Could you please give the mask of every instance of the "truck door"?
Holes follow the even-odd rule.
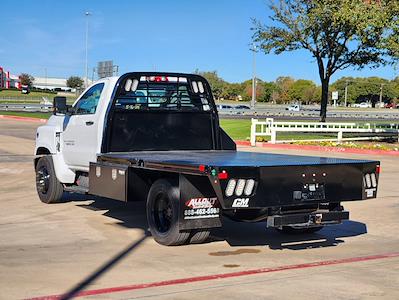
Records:
[[[65,162],[71,167],[82,168],[84,169],[89,167],[89,162],[95,162],[98,145],[98,131],[100,124],[98,124],[98,113],[97,107],[101,97],[103,96],[104,83],[100,83],[93,86],[83,94],[79,100],[74,105],[72,115],[65,117],[64,126],[64,130],[62,134],[62,154],[63,152]]]

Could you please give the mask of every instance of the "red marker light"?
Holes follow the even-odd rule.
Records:
[[[199,165],[198,169],[199,169],[200,172],[204,172],[205,170],[205,165]]]
[[[228,174],[224,169],[222,172],[218,174],[218,178],[222,180],[228,179]]]
[[[376,173],[379,174],[381,170],[381,169],[380,165],[377,165],[376,168]]]

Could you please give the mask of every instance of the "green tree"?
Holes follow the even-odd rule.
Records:
[[[325,121],[326,117],[330,78],[335,72],[352,66],[360,69],[368,65],[375,66],[390,63],[389,57],[395,55],[396,37],[392,37],[397,30],[399,5],[398,1],[388,0],[281,0],[276,4],[272,1],[270,5],[273,12],[271,18],[273,25],[269,27],[258,20],[254,20],[253,36],[254,42],[258,43],[261,50],[267,54],[273,51],[275,54],[302,49],[308,50],[315,59],[317,63],[322,90],[321,99],[320,120]]]
[[[294,82],[290,88],[288,94],[289,92],[290,99],[294,101],[308,103],[312,101],[314,96],[316,92],[316,86],[313,81],[309,80],[299,79]]]
[[[273,82],[263,82],[263,94],[262,98],[257,101],[262,102],[268,102],[272,101],[272,96],[275,91],[277,91],[277,87],[275,83]]]
[[[377,77],[359,78],[347,77],[343,77],[338,80],[331,85],[332,89],[337,90],[340,96],[340,102],[344,101],[345,90],[345,86],[347,86],[347,102],[350,103],[371,102],[374,107],[380,100],[380,95],[382,95],[382,102],[389,102],[394,99],[398,97],[398,91],[396,86],[395,81],[391,81],[381,78]]]
[[[213,95],[214,95],[215,99],[219,99],[222,95],[226,86],[226,82],[221,78],[218,76],[217,71],[208,71],[204,72],[196,70],[195,73],[204,77],[209,83],[211,87]]]
[[[34,77],[29,74],[25,73],[21,73],[19,76],[19,77],[21,84],[21,85],[25,85],[31,87],[33,85]]]
[[[74,89],[79,90],[83,87],[84,83],[84,82],[80,77],[76,76],[70,76],[67,80],[66,85],[67,83],[67,86]]]
[[[295,81],[293,78],[285,76],[281,76],[277,78],[275,82],[278,95],[276,101],[278,103],[289,103],[291,100],[290,93],[289,93],[291,88]]]

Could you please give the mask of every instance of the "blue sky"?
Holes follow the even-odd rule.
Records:
[[[89,58],[90,71],[98,61],[111,60],[120,67],[120,72],[156,70],[160,71],[193,72],[196,68],[203,71],[216,70],[220,76],[229,82],[239,82],[250,78],[252,73],[252,52],[248,51],[251,40],[251,17],[270,22],[267,17],[270,12],[267,6],[268,0],[212,0],[191,1],[175,0],[163,1],[159,0],[145,1],[96,1],[92,0],[78,1],[21,1],[2,0],[1,9],[2,22],[0,38],[0,65],[16,74],[27,72],[35,76],[44,76],[46,68],[49,77],[67,77],[71,75],[84,76],[85,46],[85,11],[90,11]],[[260,78],[267,81],[273,81],[279,76],[289,76],[313,80],[318,83],[317,67],[312,58],[305,50],[278,55],[257,53],[257,73]],[[343,76],[378,76],[392,79],[399,75],[397,70],[392,67],[374,69],[366,68],[361,71],[348,69],[335,74],[333,80]]]

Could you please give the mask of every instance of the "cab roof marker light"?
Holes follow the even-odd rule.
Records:
[[[179,82],[182,82],[187,83],[187,78],[183,77],[179,77]]]

